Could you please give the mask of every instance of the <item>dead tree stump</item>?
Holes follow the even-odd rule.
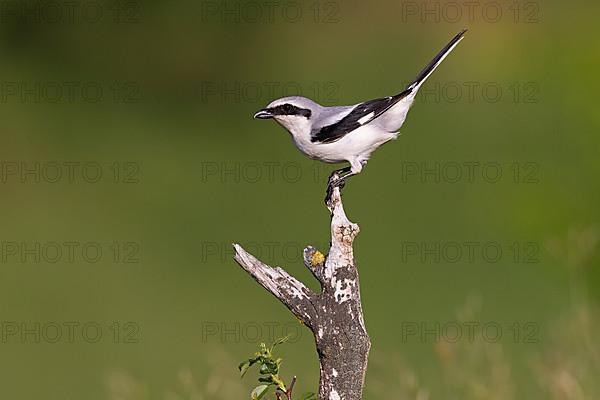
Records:
[[[345,214],[339,189],[335,188],[327,206],[331,213],[331,247],[325,259],[318,250],[310,246],[304,249],[304,258],[305,264],[321,284],[321,293],[315,293],[281,268],[268,266],[247,252],[239,244],[234,244],[236,262],[262,286],[279,300],[313,332],[320,363],[320,380],[318,394],[318,400],[361,400],[368,358],[371,343],[365,327],[361,302],[358,273],[353,256],[353,242],[359,231],[359,226],[349,221]]]

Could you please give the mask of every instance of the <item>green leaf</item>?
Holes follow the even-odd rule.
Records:
[[[273,381],[273,377],[274,376],[270,375],[266,377],[260,377],[259,376],[258,381],[263,383],[272,384],[274,385],[276,383]]]
[[[261,363],[262,357],[255,357],[242,362],[239,364],[238,368],[240,371],[241,377],[243,377],[249,368],[253,365],[257,363]]]
[[[288,341],[290,337],[289,335],[282,338],[277,339],[272,345],[271,348],[271,350],[275,348],[275,347]]]
[[[269,374],[278,374],[279,367],[277,363],[272,360],[265,360],[265,362],[261,365],[259,373],[264,375]]]
[[[272,378],[274,383],[281,391],[286,392],[287,390],[285,384],[281,378],[278,377],[280,376],[275,375],[271,375]]]
[[[250,359],[239,364],[238,368],[240,371],[240,377],[243,377],[251,365],[251,363]]]
[[[269,373],[267,364],[263,364],[260,366],[259,373],[262,374],[267,374]]]
[[[298,400],[316,400],[316,394],[313,392],[305,392],[300,396]]]
[[[260,346],[260,354],[266,356],[268,356],[269,352],[267,348],[265,343],[260,343],[259,348]]]
[[[251,393],[251,400],[259,400],[267,393],[269,386],[270,385],[260,385],[256,387],[255,387],[253,391]]]

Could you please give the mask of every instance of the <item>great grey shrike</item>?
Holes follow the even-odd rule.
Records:
[[[307,98],[298,96],[286,97],[275,100],[255,114],[253,118],[266,119],[273,119],[289,131],[295,144],[299,150],[310,158],[328,163],[348,162],[351,166],[334,171],[329,180],[327,201],[334,186],[342,186],[348,177],[360,173],[373,151],[386,142],[397,138],[399,130],[403,124],[420,87],[444,59],[458,44],[464,37],[466,30],[462,30],[451,40],[401,93],[391,96],[366,101],[350,106],[339,106],[325,107]]]

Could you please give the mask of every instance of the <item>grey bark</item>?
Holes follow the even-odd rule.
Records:
[[[311,262],[317,250],[311,246],[304,249],[305,264],[321,284],[321,293],[316,293],[294,278],[281,268],[268,266],[247,252],[239,244],[234,244],[236,262],[262,286],[279,300],[312,331],[315,338],[316,347],[320,362],[320,380],[318,394],[318,400],[360,400],[362,396],[368,356],[371,344],[365,326],[361,304],[358,274],[353,255],[353,242],[359,231],[359,226],[349,221],[345,214],[339,189],[335,188],[327,205],[331,213],[331,247],[323,263],[315,265]]]

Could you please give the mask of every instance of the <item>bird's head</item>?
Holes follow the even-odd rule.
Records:
[[[295,96],[293,97],[286,97],[275,100],[266,107],[258,111],[253,118],[262,119],[274,119],[281,125],[294,135],[299,135],[310,131],[313,119],[321,106],[309,99],[304,97]]]

